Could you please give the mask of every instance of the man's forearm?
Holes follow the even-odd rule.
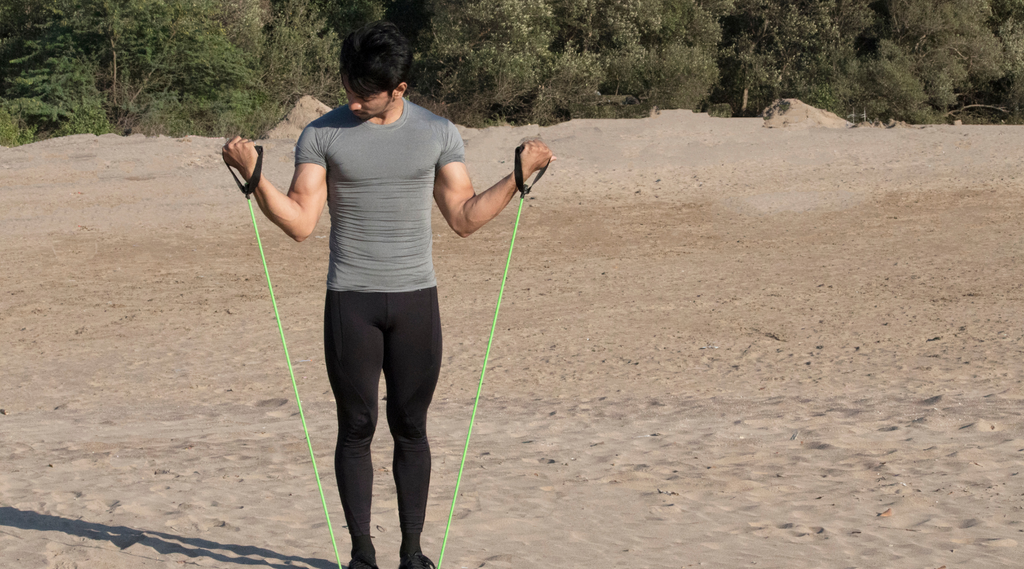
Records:
[[[514,176],[510,174],[483,192],[466,201],[463,210],[463,222],[457,230],[460,235],[467,236],[481,227],[498,215],[508,204],[517,192]]]
[[[453,162],[442,167],[435,175],[434,198],[449,225],[459,236],[467,237],[499,214],[513,198],[517,191],[515,174],[508,175],[482,193],[476,194],[464,162]],[[524,179],[529,179],[531,175],[556,159],[543,142],[534,140],[524,143],[519,151]]]
[[[280,192],[266,176],[261,176],[259,184],[253,194],[259,207],[266,217],[285,232],[289,237],[301,242],[312,233],[313,228],[307,226],[303,222],[302,209],[299,204],[286,195]]]

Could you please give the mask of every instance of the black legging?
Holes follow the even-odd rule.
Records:
[[[397,489],[400,525],[403,532],[418,533],[422,530],[428,496],[431,460],[426,431],[427,410],[437,383],[442,355],[442,340],[436,287],[411,292],[389,293],[327,291],[325,307],[325,356],[328,374],[337,404],[339,431],[335,457],[337,482],[350,534],[356,536],[369,536],[373,472],[370,448],[376,425],[379,377],[383,369],[387,391],[387,419],[394,442],[393,473]]]

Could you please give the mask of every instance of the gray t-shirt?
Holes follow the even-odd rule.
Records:
[[[454,124],[406,100],[401,117],[392,124],[382,125],[360,120],[345,106],[335,109],[309,124],[304,130],[296,145],[295,162],[319,164],[327,169],[328,202],[331,216],[331,257],[326,288],[336,291],[404,292],[437,286],[432,263],[431,209],[435,170],[453,162],[464,162],[464,144]]]

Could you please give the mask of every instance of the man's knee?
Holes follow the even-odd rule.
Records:
[[[375,418],[370,414],[367,413],[363,414],[351,414],[339,415],[339,434],[338,438],[339,446],[350,447],[356,447],[369,444],[372,440],[375,431],[376,423]]]
[[[391,405],[389,400],[388,413],[388,417],[389,429],[392,435],[396,440],[403,439],[410,441],[426,441],[426,413],[411,413],[406,409],[401,408],[397,405]]]

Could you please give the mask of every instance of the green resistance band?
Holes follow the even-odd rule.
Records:
[[[332,543],[339,569],[343,568],[332,526],[326,501],[319,475],[310,436],[305,418],[293,369],[288,350],[265,256],[250,196],[259,182],[263,156],[262,147],[257,146],[258,158],[257,166],[248,183],[243,185],[236,177],[236,182],[246,196],[261,257],[279,331],[297,404],[317,483]]]
[[[523,149],[523,145],[516,149],[515,164],[515,179],[520,195],[520,201],[501,285],[487,345],[467,435],[449,515],[440,554],[438,559],[437,568],[441,568],[452,523],[453,516],[467,458],[470,440],[477,412],[490,353],[494,337],[503,294],[508,274],[514,246],[525,197],[536,184],[546,171],[547,165],[539,170],[532,185],[526,187],[522,174],[520,155]]]

